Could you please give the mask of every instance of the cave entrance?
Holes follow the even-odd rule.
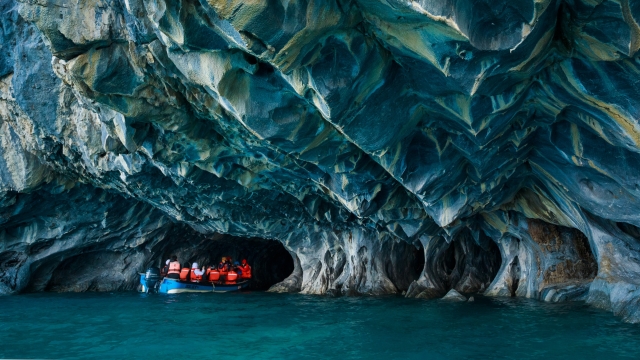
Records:
[[[598,265],[587,236],[578,229],[551,224],[538,219],[528,219],[528,232],[539,251],[539,256],[543,262],[543,266],[537,265],[542,273],[542,286],[546,288],[563,288],[567,283],[582,284],[577,289],[585,290],[597,275]],[[625,230],[632,234],[637,230],[631,227],[625,227]],[[572,296],[567,293],[557,298],[565,298]],[[510,274],[510,278],[515,280],[516,276]]]
[[[456,247],[453,243],[449,243],[449,245],[443,254],[443,258],[442,262],[443,268],[443,272],[448,276],[450,276],[456,267],[457,263],[456,254]]]
[[[425,258],[424,249],[421,243],[418,243],[413,252],[413,276],[411,281],[416,280],[419,278],[423,271],[425,266]]]
[[[424,268],[425,262],[424,249],[421,243],[417,242],[412,244],[402,241],[398,242],[390,242],[390,248],[383,250],[390,255],[386,265],[386,274],[399,292],[407,291],[413,281],[419,278]]]
[[[161,252],[161,256],[152,260],[151,266],[161,266],[172,255],[176,255],[183,267],[191,267],[192,262],[197,262],[201,266],[217,265],[222,257],[231,257],[235,263],[246,259],[252,269],[252,280],[249,288],[255,290],[266,290],[273,285],[282,281],[294,271],[294,262],[292,256],[279,241],[256,238],[244,238],[221,234],[209,235],[202,235],[198,234],[188,240],[174,241],[165,245]]]
[[[489,238],[482,234],[477,240],[472,237],[470,231],[465,230],[449,243],[442,237],[435,240],[435,244],[429,246],[429,250],[426,256],[426,274],[443,293],[453,289],[461,293],[469,294],[482,292],[489,286],[496,276],[502,263],[502,258],[498,246]]]
[[[219,234],[203,235],[184,225],[177,225],[167,235],[153,243],[153,246],[136,248],[127,251],[88,247],[77,249],[77,252],[48,258],[41,262],[33,264],[34,268],[26,291],[80,292],[85,291],[122,291],[138,289],[139,283],[139,273],[150,267],[162,267],[165,261],[172,255],[176,255],[183,266],[190,268],[192,263],[196,262],[201,266],[217,265],[222,256],[232,257],[237,262],[245,258],[252,268],[252,280],[248,289],[257,290],[265,290],[288,277],[294,271],[294,262],[292,256],[279,241],[256,238],[245,238]],[[1,266],[4,259],[0,258]]]
[[[521,270],[519,261],[519,257],[516,255],[510,264],[508,270],[507,286],[511,297],[515,297],[519,284],[521,276]]]

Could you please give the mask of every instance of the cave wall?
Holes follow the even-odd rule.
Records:
[[[162,241],[174,225],[171,219],[147,204],[126,199],[97,188],[79,184],[54,181],[30,193],[9,192],[2,198],[3,206],[0,216],[0,294],[47,290],[74,291],[132,289],[142,261],[153,253],[153,247]]]
[[[640,226],[640,149],[638,60],[640,7],[637,2],[565,0],[379,2],[375,0],[299,1],[94,0],[0,0],[0,234],[2,293],[44,288],[51,281],[29,280],[41,260],[48,269],[74,269],[87,245],[95,246],[94,256],[138,269],[147,264],[162,247],[172,226],[184,226],[200,234],[277,240],[291,253],[294,273],[272,290],[312,293],[381,294],[407,290],[409,296],[434,297],[451,286],[498,296],[516,295],[554,301],[581,298],[633,321],[640,321],[640,243],[633,227]],[[47,232],[37,224],[62,202],[69,207],[56,226],[84,233],[76,238],[73,231]],[[110,281],[78,280],[80,289],[128,286],[116,275]],[[425,266],[417,280],[409,269],[417,247],[425,252]],[[47,255],[29,254],[31,243],[53,243]],[[15,198],[33,198],[31,207],[15,206]],[[39,229],[24,234],[10,230],[17,225]],[[63,290],[76,286],[55,281]],[[96,225],[113,216],[107,227]],[[121,207],[141,209],[132,214]]]

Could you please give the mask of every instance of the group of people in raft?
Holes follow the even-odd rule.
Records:
[[[182,281],[199,282],[217,282],[234,283],[240,280],[247,280],[252,278],[251,269],[245,258],[241,263],[237,262],[233,263],[231,257],[223,257],[217,266],[211,266],[205,269],[205,267],[199,268],[198,263],[193,263],[190,269],[186,267],[181,267],[176,255],[172,255],[170,259],[167,260],[162,272],[167,278],[178,279]]]

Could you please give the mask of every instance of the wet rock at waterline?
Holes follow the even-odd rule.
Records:
[[[47,289],[70,291],[128,289],[135,285],[135,274],[175,249],[188,261],[203,256],[182,245],[201,246],[208,241],[262,239],[283,245],[270,260],[292,271],[271,290],[337,295],[402,293],[419,298],[440,298],[450,291],[533,298],[552,302],[580,299],[639,322],[640,280],[640,146],[638,61],[640,8],[633,2],[537,1],[381,2],[375,1],[263,2],[175,0],[33,1],[0,0],[0,244],[0,293]],[[100,264],[100,272],[83,263]]]
[[[451,289],[442,299],[442,300],[456,302],[466,302],[467,298],[458,292],[454,289]]]

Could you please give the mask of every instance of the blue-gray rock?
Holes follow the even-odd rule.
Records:
[[[467,298],[458,292],[454,289],[452,289],[441,299],[446,301],[461,302],[466,302]]]
[[[137,271],[158,259],[158,249],[181,248],[172,225],[213,238],[218,234],[278,240],[292,256],[295,271],[272,290],[324,294],[380,294],[406,291],[409,297],[439,298],[452,289],[466,293],[482,292],[488,296],[517,296],[553,301],[583,299],[635,322],[640,321],[640,80],[640,6],[636,2],[536,0],[378,2],[371,0],[266,2],[174,0],[65,0],[0,0],[0,223],[0,293],[47,289],[72,290],[131,288]],[[99,283],[95,275],[67,282],[46,276],[71,260],[76,269],[84,260],[132,269]],[[67,206],[50,231],[40,225],[58,205]],[[423,252],[425,265],[417,278],[411,268]]]

